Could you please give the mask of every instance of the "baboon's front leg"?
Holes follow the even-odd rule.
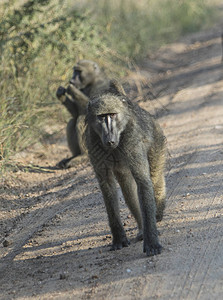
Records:
[[[59,87],[57,90],[56,95],[58,99],[59,100],[63,103],[65,101],[66,95],[66,89],[64,87],[60,86]]]
[[[121,221],[119,207],[118,198],[115,180],[114,181],[114,176],[107,171],[108,172],[99,172],[98,180],[100,185],[104,200],[108,216],[109,223],[111,230],[113,238],[113,242],[112,245],[111,250],[115,250],[120,249],[129,245],[129,242],[127,238]]]
[[[137,240],[142,240],[143,238],[142,225],[142,218],[141,213],[138,196],[136,183],[129,168],[120,167],[115,173],[117,179],[120,185],[125,201],[128,206],[138,225],[138,229],[139,231],[137,236]]]
[[[142,216],[143,222],[143,234],[144,246],[143,251],[149,256],[159,254],[161,253],[162,246],[160,245],[158,237],[158,233],[156,223],[156,205],[153,187],[152,180],[151,182],[149,171],[149,166],[146,159],[144,160],[135,162],[132,166],[132,172],[137,184],[139,200],[140,202]]]
[[[143,250],[148,256],[160,254],[161,252],[162,247],[159,242],[158,235],[158,233],[156,223],[156,206],[152,183],[150,179],[148,177],[145,182],[142,178],[138,183],[139,197],[142,211],[143,221],[143,232],[144,246]]]
[[[86,114],[86,110],[89,100],[89,98],[81,91],[74,86],[75,85],[70,84],[67,88],[67,92],[71,97],[75,99],[78,106],[79,114]]]
[[[75,100],[69,96],[68,97],[67,91],[64,87],[60,86],[57,90],[56,95],[59,101],[65,106],[72,116],[75,122],[79,114],[78,107],[78,106]]]

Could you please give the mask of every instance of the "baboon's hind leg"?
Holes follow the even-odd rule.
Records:
[[[164,174],[159,174],[158,178],[159,178],[155,185],[154,186],[155,197],[156,201],[156,205],[157,209],[156,216],[157,222],[161,221],[163,218],[163,217],[165,206],[166,191],[165,184]]]
[[[150,168],[150,174],[153,185],[156,203],[156,218],[157,222],[161,221],[162,220],[165,207],[166,189],[164,173],[165,159],[165,157],[166,156],[162,155],[158,158],[158,160],[156,156],[155,164]]]
[[[86,127],[85,124],[85,115],[80,115],[77,119],[76,126],[77,142],[79,147],[80,155],[87,154],[87,149],[86,145],[85,132]]]
[[[68,145],[71,152],[73,156],[74,157],[80,154],[81,153],[78,141],[78,137],[76,127],[76,120],[72,119],[71,118],[67,125],[66,132]]]
[[[71,142],[74,144],[71,144],[77,148],[73,149],[77,152],[73,152],[74,155],[76,153],[78,155],[75,155],[67,163],[67,167],[73,167],[78,165],[78,164],[87,162],[88,160],[87,150],[86,145],[85,136],[84,131],[85,133],[85,117],[84,115],[80,115],[77,119],[75,130],[75,140]]]
[[[76,120],[72,118],[73,119],[70,119],[67,125],[66,132],[67,140],[69,148],[72,154],[72,156],[68,158],[66,158],[60,161],[56,166],[62,169],[63,169],[72,167],[72,163],[73,159],[81,153],[80,148],[78,142],[78,140],[76,128]]]

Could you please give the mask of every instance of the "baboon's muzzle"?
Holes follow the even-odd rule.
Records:
[[[102,138],[102,142],[105,148],[106,147],[108,149],[115,149],[118,145],[117,130],[116,121],[112,119],[108,114],[105,118],[103,129]]]
[[[108,139],[104,144],[104,146],[108,149],[115,149],[116,148],[118,144],[112,139]]]

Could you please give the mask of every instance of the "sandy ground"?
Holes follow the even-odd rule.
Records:
[[[212,30],[192,35],[159,51],[154,58],[146,61],[131,79],[149,78],[153,94],[157,95],[156,100],[149,100],[152,91],[145,85],[140,92],[147,101],[139,101],[140,105],[157,116],[167,138],[169,155],[166,173],[167,189],[167,206],[163,220],[158,225],[160,240],[164,248],[162,254],[154,257],[146,257],[142,250],[142,242],[135,242],[136,224],[126,207],[120,192],[120,206],[123,223],[131,242],[130,247],[117,251],[109,251],[111,236],[102,197],[90,164],[84,164],[68,170],[54,170],[46,169],[69,154],[64,137],[53,138],[42,145],[31,148],[16,158],[24,167],[4,180],[0,190],[0,299],[150,299],[223,299],[223,146],[223,65],[221,61],[221,26]]]

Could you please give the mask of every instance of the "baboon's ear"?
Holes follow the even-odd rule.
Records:
[[[110,93],[117,95],[122,95],[126,96],[126,94],[124,88],[122,86],[117,80],[114,79],[110,81],[109,90]]]
[[[88,110],[90,110],[92,106],[91,104],[91,100],[92,100],[91,98],[89,102],[88,100],[87,109]]]
[[[93,63],[93,67],[95,72],[95,74],[99,74],[100,73],[100,69],[97,63]]]

